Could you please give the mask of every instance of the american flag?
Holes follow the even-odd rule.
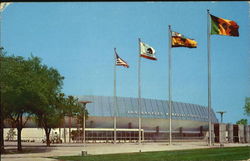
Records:
[[[128,62],[126,62],[118,56],[117,52],[115,50],[116,60],[116,66],[123,66],[129,68],[129,65],[126,63]]]

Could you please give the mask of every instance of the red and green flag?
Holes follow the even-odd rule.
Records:
[[[237,23],[234,21],[221,18],[214,16],[210,14],[211,18],[211,35],[220,35],[233,36],[237,36],[238,38],[239,34],[239,30],[238,32],[239,27]]]

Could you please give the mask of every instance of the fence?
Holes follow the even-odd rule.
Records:
[[[93,129],[87,128],[85,131],[85,141],[89,143],[95,143],[100,142],[109,143],[113,142],[114,138],[114,129]],[[133,143],[134,142],[138,142],[139,138],[139,129],[117,129],[116,136],[117,143],[118,142],[129,142]],[[205,139],[205,135],[195,131],[188,131],[181,133],[177,132],[173,132],[172,135],[172,139],[175,141],[201,141]],[[169,132],[153,132],[141,130],[142,141],[145,142],[165,142],[169,140]],[[72,133],[72,138],[73,142],[82,142],[84,138],[83,139],[83,134],[82,130],[73,130]]]

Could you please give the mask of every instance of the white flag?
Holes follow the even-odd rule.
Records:
[[[3,11],[8,5],[12,3],[13,2],[1,2],[0,5],[0,12],[4,12]]]
[[[151,60],[157,60],[157,58],[155,56],[155,52],[154,48],[153,48],[150,46],[142,42],[140,42],[140,46],[141,50],[140,52],[140,56]]]

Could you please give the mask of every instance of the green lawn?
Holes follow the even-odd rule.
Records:
[[[250,159],[250,148],[249,146],[247,147],[241,147],[219,148],[204,149],[188,150],[169,151],[153,152],[132,153],[118,154],[113,154],[99,155],[77,156],[73,156],[57,157],[54,159],[58,159],[66,161],[121,161],[189,161],[224,161],[245,160]]]

